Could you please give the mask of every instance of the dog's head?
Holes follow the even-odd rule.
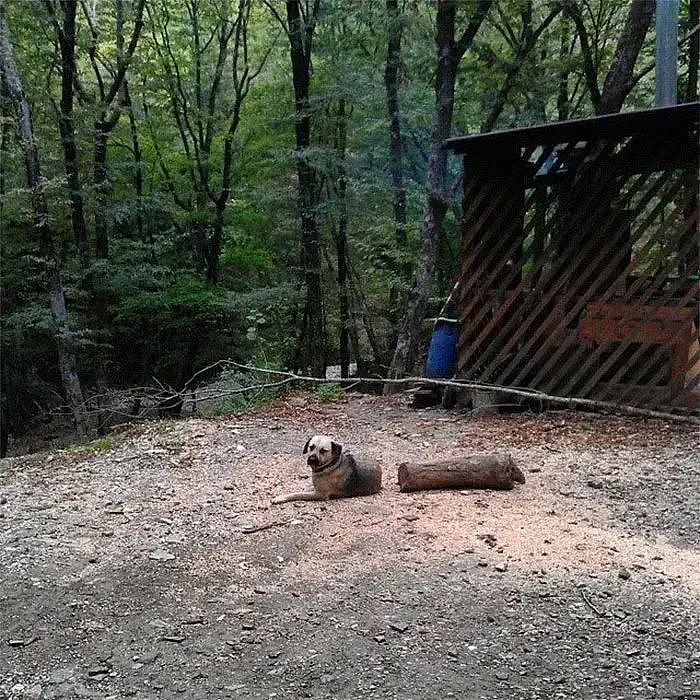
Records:
[[[307,460],[307,464],[315,471],[323,468],[340,457],[342,450],[342,445],[336,442],[332,441],[330,437],[323,435],[316,435],[308,439],[303,449],[303,454],[308,455]]]

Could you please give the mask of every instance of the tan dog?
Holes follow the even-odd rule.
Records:
[[[303,450],[304,455],[308,454],[307,463],[311,468],[314,491],[288,494],[271,499],[273,504],[277,504],[294,501],[326,500],[332,498],[342,498],[375,494],[381,490],[382,471],[379,465],[359,466],[351,454],[343,452],[343,446],[324,435],[316,435],[308,440]]]

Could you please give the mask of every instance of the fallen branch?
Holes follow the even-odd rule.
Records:
[[[583,599],[586,604],[596,615],[600,617],[604,617],[605,613],[600,610],[592,603],[583,590],[581,590],[581,595]]]
[[[565,397],[547,394],[536,390],[517,388],[492,384],[453,379],[451,380],[420,377],[408,377],[392,379],[384,378],[359,378],[330,380],[323,378],[300,375],[292,372],[262,368],[227,360],[222,362],[238,368],[254,372],[268,373],[287,377],[293,381],[324,384],[333,383],[342,384],[349,381],[359,381],[370,384],[416,385],[421,384],[435,386],[448,386],[457,388],[499,392],[505,394],[541,400],[571,408],[582,407],[608,410],[634,416],[646,417],[700,424],[700,418],[688,415],[676,414],[606,401],[602,401],[577,397]]]
[[[275,521],[261,525],[244,527],[241,531],[244,534],[250,534],[270,529],[277,526],[283,526],[288,524],[292,521],[288,520],[282,521]]]
[[[277,370],[254,366],[226,359],[218,361],[199,371],[184,385],[189,388],[178,390],[166,387],[169,404],[182,400],[183,407],[187,402],[221,399],[228,397],[284,387],[295,383],[306,384],[337,384],[348,390],[358,383],[382,385],[387,384],[406,386],[408,391],[417,386],[433,386],[493,392],[546,402],[572,409],[585,408],[642,417],[700,425],[700,418],[689,414],[672,413],[623,404],[577,397],[565,397],[548,394],[532,389],[517,388],[486,383],[455,379],[440,379],[415,376],[391,379],[374,377],[358,377],[334,379],[307,376],[284,370]],[[134,420],[158,413],[164,388],[160,387],[138,387],[119,392],[108,392],[91,396],[84,402],[84,406],[91,406],[97,398],[122,396],[122,398],[151,400],[153,405],[145,406],[137,412],[131,413],[104,406],[97,409],[86,409],[86,415],[100,415],[109,414],[127,417]],[[277,380],[228,389],[218,387],[195,389],[192,385],[193,378],[207,372],[231,367],[254,373],[273,375]],[[55,415],[61,415],[61,408],[51,412]],[[66,416],[72,415],[72,411],[66,408]]]

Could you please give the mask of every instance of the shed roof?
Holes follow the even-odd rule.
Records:
[[[678,130],[687,134],[690,128],[697,129],[700,115],[700,102],[694,102],[669,107],[665,107],[603,115],[593,117],[466,136],[453,137],[446,140],[446,146],[455,152],[462,154],[477,151],[506,149],[512,147],[521,147],[568,142],[574,139],[585,141],[593,139],[616,138],[652,131],[664,130],[671,134]]]

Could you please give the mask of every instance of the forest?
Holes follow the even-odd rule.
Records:
[[[104,431],[109,421],[159,410],[177,414],[183,409],[183,393],[220,377],[220,360],[323,377],[328,366],[340,366],[340,376],[406,376],[419,371],[431,324],[457,279],[461,201],[460,161],[443,147],[450,137],[654,106],[655,0],[0,0],[0,169],[2,446],[59,419],[81,438]],[[700,1],[680,0],[677,102],[697,101]],[[242,393],[216,410],[234,410],[247,400]],[[249,380],[231,368],[223,377],[236,384]]]

